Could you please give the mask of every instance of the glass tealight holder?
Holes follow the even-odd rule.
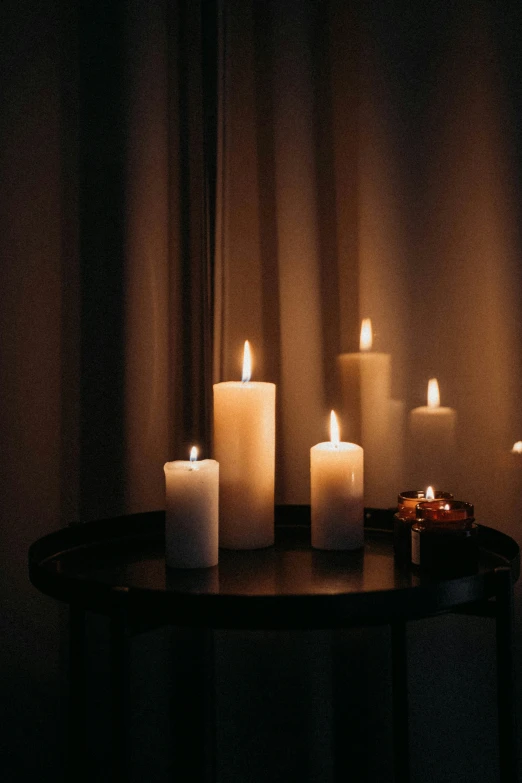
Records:
[[[472,504],[452,499],[437,499],[418,503],[416,507],[416,518],[411,528],[411,558],[412,566],[419,570],[433,575],[449,577],[463,576],[476,572],[478,565],[478,546],[477,542],[478,528],[474,520],[474,508]]]
[[[416,519],[416,507],[419,502],[425,499],[426,494],[424,490],[412,490],[401,492],[398,496],[398,512],[394,515],[393,534],[395,559],[398,564],[409,566],[411,562],[411,528]],[[451,493],[442,491],[435,491],[434,496],[435,500],[452,500],[453,496]]]

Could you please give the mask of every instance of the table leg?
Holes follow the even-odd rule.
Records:
[[[408,697],[407,646],[406,623],[402,621],[391,623],[392,669],[393,734],[394,758],[394,780],[398,783],[409,783],[410,777],[409,750]]]
[[[331,657],[333,738],[332,736],[334,779],[335,783],[346,783],[353,780],[359,783],[368,783],[369,779],[368,763],[369,749],[366,708],[368,701],[367,691],[368,687],[367,654],[365,629],[352,628],[348,630],[336,630],[331,632]]]
[[[172,709],[173,742],[174,748],[173,780],[195,783],[209,783],[216,780],[216,737],[214,638],[213,631],[206,629],[192,629],[185,632],[178,629],[174,632],[181,635],[180,648],[176,653],[177,670]]]
[[[85,611],[82,607],[71,605],[69,616],[69,698],[68,721],[68,750],[67,767],[68,779],[77,781],[81,783],[86,780],[86,656],[85,645],[86,641],[85,624]]]
[[[125,610],[119,607],[111,614],[110,627],[110,668],[111,690],[112,734],[112,780],[116,783],[126,783],[128,774],[127,722],[129,675],[129,632]]]
[[[514,660],[514,602],[511,570],[507,567],[495,569],[496,581],[496,640],[497,662],[497,694],[498,716],[499,748],[500,783],[517,783],[518,779],[517,766],[516,698],[515,691]]]

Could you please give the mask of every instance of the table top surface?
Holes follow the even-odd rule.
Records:
[[[210,569],[176,570],[165,567],[164,534],[164,512],[153,512],[71,526],[51,534],[32,544],[29,553],[30,579],[39,590],[55,598],[103,613],[124,609],[137,618],[146,618],[152,624],[168,623],[197,627],[234,628],[332,628],[429,616],[461,605],[489,599],[495,592],[495,568],[510,567],[514,581],[519,577],[519,547],[513,539],[491,528],[479,526],[480,563],[476,574],[443,580],[417,574],[407,567],[399,567],[394,558],[392,531],[393,511],[367,514],[364,549],[356,552],[326,552],[310,548],[309,507],[277,507],[276,512],[276,538],[274,547],[250,551],[220,550],[219,565]]]

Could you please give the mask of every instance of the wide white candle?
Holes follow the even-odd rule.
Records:
[[[456,411],[449,407],[440,406],[440,394],[437,378],[431,378],[428,384],[427,405],[416,408],[410,411],[409,423],[410,435],[410,467],[408,483],[415,487],[424,487],[429,481],[440,487],[452,486],[455,481]]]
[[[501,530],[517,538],[519,534],[518,528],[520,515],[520,499],[522,495],[522,441],[516,441],[510,449],[498,450],[491,455],[491,461],[494,466],[493,478],[490,486],[482,503],[484,517]],[[494,487],[493,493],[490,488]]]
[[[255,549],[271,546],[274,540],[275,425],[275,383],[251,382],[251,362],[249,345],[247,340],[245,346],[242,382],[222,382],[214,385],[214,454],[220,465],[220,520],[219,541],[221,547],[232,549]]]
[[[190,461],[178,460],[166,463],[164,467],[166,484],[166,517],[165,532],[167,565],[174,568],[203,568],[218,565],[218,514],[219,492],[219,465],[217,461],[209,459],[197,461],[197,450],[193,447]]]
[[[373,339],[371,319],[367,318],[362,320],[360,339],[360,352],[339,354],[338,360],[344,409],[352,428],[352,437],[360,442],[364,450],[365,468],[365,506],[385,509],[389,504],[389,494],[388,464],[382,453],[383,447],[389,440],[391,384],[391,354],[372,351]]]
[[[355,444],[340,441],[337,419],[332,410],[331,415],[331,441],[320,443],[311,448],[311,530],[312,546],[319,549],[338,550],[358,549],[363,546],[364,537],[363,464],[363,449]]]

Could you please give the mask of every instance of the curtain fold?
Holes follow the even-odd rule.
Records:
[[[125,265],[124,248],[125,226],[125,157],[127,146],[124,93],[122,89],[124,60],[124,3],[80,3],[78,19],[78,62],[79,126],[78,149],[79,201],[80,315],[80,494],[79,503],[81,520],[120,513],[125,487],[124,462],[125,444],[124,418],[125,382],[124,360],[125,350]]]
[[[207,2],[200,3],[182,2],[178,5],[177,31],[178,37],[171,54],[172,72],[177,72],[178,107],[171,106],[175,131],[170,136],[171,145],[177,150],[179,182],[170,184],[178,191],[171,198],[171,210],[179,209],[179,256],[173,255],[174,263],[180,262],[179,275],[173,290],[178,299],[172,309],[176,309],[173,362],[175,366],[173,395],[177,412],[173,428],[174,443],[179,447],[182,441],[186,449],[191,443],[198,442],[208,454],[210,447],[211,354],[213,300],[211,288],[213,277],[215,174],[215,121],[216,52],[211,52],[206,39],[215,37],[214,29],[217,23],[215,3]],[[176,423],[182,436],[176,434]]]
[[[71,506],[64,490],[62,447],[69,444],[62,417],[65,356],[76,352],[63,332],[63,322],[75,321],[76,314],[65,308],[71,276],[64,276],[65,253],[74,243],[74,226],[67,223],[71,213],[63,188],[67,178],[62,157],[63,102],[63,61],[68,55],[60,47],[70,29],[68,16],[64,20],[53,2],[47,10],[38,3],[29,10],[16,2],[2,7],[2,25],[0,31],[0,91],[3,99],[0,115],[0,177],[2,184],[0,209],[0,430],[3,439],[0,455],[0,631],[2,635],[0,677],[1,770],[4,780],[39,774],[44,767],[60,773],[61,765],[58,749],[61,728],[58,695],[60,691],[60,607],[32,589],[27,576],[27,550],[32,541],[64,523]],[[71,164],[70,147],[67,143],[67,163]],[[28,735],[33,739],[28,754]]]
[[[162,464],[168,459],[187,457],[191,445],[197,445],[203,458],[211,455],[211,415],[215,232],[217,113],[217,4],[208,0],[202,3],[152,4],[137,2],[132,4],[126,20],[126,102],[128,131],[126,169],[125,365],[126,454],[125,463],[126,508],[143,510],[163,506],[164,482]]]
[[[174,237],[179,227],[172,214],[172,229],[169,202],[171,159],[169,132],[169,91],[171,84],[168,74],[169,38],[167,5],[135,1],[129,8],[125,28],[126,53],[125,72],[126,123],[128,130],[125,187],[126,196],[125,269],[125,505],[138,511],[157,507],[162,494],[164,477],[159,469],[169,452],[172,441],[170,403],[170,309],[175,300],[171,293],[171,267],[176,270],[180,263],[170,259],[171,232]]]

